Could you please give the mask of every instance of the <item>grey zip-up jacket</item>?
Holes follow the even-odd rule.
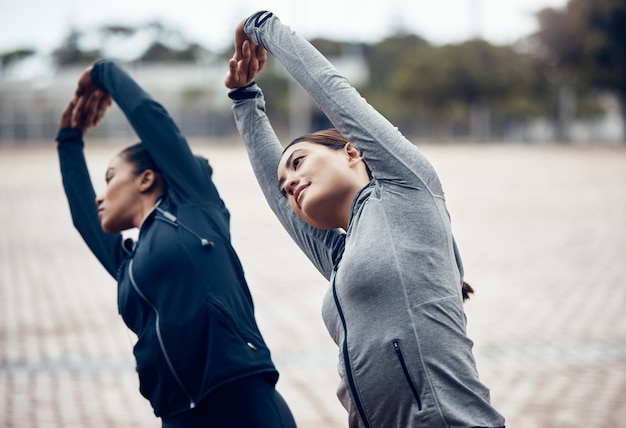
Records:
[[[503,427],[504,419],[490,404],[489,391],[479,380],[472,352],[473,343],[467,336],[461,289],[463,269],[453,236],[442,187],[435,170],[421,152],[390,123],[369,105],[315,48],[268,12],[259,12],[246,21],[245,31],[253,42],[266,48],[304,88],[341,133],[358,148],[371,172],[372,180],[353,200],[348,231],[338,230],[322,231],[307,224],[296,216],[278,189],[277,168],[282,148],[266,116],[263,94],[256,83],[233,91],[228,95],[234,100],[233,111],[258,181],[270,206],[290,235],[331,284],[322,305],[324,321],[340,352],[338,397],[348,412],[350,427]]]

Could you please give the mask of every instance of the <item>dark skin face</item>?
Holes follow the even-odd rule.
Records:
[[[95,201],[98,209],[98,217],[104,231],[110,233],[117,233],[129,229],[139,227],[146,216],[151,210],[162,191],[161,179],[151,170],[147,170],[139,174],[135,174],[135,165],[128,162],[121,156],[117,155],[111,162],[106,172],[105,178],[107,185],[104,193],[98,196]]]

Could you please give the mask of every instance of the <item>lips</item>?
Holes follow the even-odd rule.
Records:
[[[300,208],[301,206],[301,202],[303,191],[310,185],[306,184],[308,185],[304,185],[297,188],[294,194],[294,198],[296,203]]]

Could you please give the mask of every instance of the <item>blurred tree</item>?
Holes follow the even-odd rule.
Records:
[[[141,61],[150,62],[157,62],[161,61],[165,62],[169,61],[180,62],[193,62],[199,59],[209,51],[197,44],[190,44],[182,49],[175,49],[156,40],[139,58]]]
[[[278,130],[287,129],[289,126],[289,119],[290,99],[289,95],[290,87],[289,77],[284,70],[271,55],[268,55],[268,61],[262,72],[257,76],[256,80],[265,93],[271,95],[266,97],[266,111],[274,127]]]
[[[419,54],[421,48],[431,46],[426,40],[416,35],[410,34],[397,34],[378,43],[370,45],[366,48],[366,55],[370,69],[370,76],[372,85],[383,85],[389,81],[390,77],[401,65],[406,59]]]
[[[128,26],[118,25],[104,25],[98,30],[105,38],[121,36],[121,37],[126,38],[133,36],[137,31],[137,29]]]
[[[311,40],[311,44],[317,48],[324,56],[329,57],[337,56],[341,54],[342,50],[342,43],[337,41],[321,38],[318,38]]]
[[[540,30],[533,36],[537,41],[536,52],[564,85],[570,85],[574,90],[583,91],[590,88],[609,91],[615,94],[619,100],[623,118],[626,125],[626,2],[622,0],[570,0],[564,10],[544,9],[537,14]]]
[[[542,111],[541,102],[542,79],[536,64],[530,57],[515,51],[511,46],[494,46],[483,40],[476,39],[461,44],[436,47],[432,46],[424,47],[414,54],[407,57],[389,77],[389,87],[394,98],[400,101],[401,107],[425,117],[435,128],[432,132],[442,137],[445,129],[454,129],[462,133],[469,133],[473,138],[484,140],[492,137],[492,125],[497,122],[501,123],[507,120],[519,120],[540,115]]]
[[[407,107],[397,100],[397,95],[391,90],[392,76],[408,58],[420,55],[420,51],[431,46],[425,40],[417,35],[398,33],[379,42],[365,46],[365,53],[367,64],[369,68],[369,82],[358,89],[377,109],[406,132],[415,134],[421,126],[419,122],[420,115],[415,111],[407,111]]]
[[[142,29],[150,33],[153,41],[139,59],[142,61],[153,62],[164,61],[187,62],[196,60],[201,54],[202,50],[199,45],[190,43],[182,34],[178,29],[169,27],[157,21],[146,24]]]
[[[0,69],[4,70],[9,67],[13,64],[22,60],[29,57],[33,56],[36,52],[32,49],[20,49],[11,51],[0,54]]]
[[[171,28],[159,22],[150,22],[136,27],[121,25],[105,25],[91,32],[85,33],[72,29],[64,41],[61,47],[54,51],[53,56],[56,63],[61,66],[71,64],[92,62],[104,54],[116,60],[114,52],[121,50],[116,48],[126,44],[131,45],[132,39],[138,37],[148,40],[148,46],[143,52],[138,50],[135,57],[129,60],[153,61],[195,61],[207,55],[208,51],[199,44],[190,42],[183,36],[179,30]],[[84,48],[87,38],[93,46],[94,42],[98,49],[89,50]]]
[[[61,66],[80,63],[88,63],[97,60],[101,55],[99,50],[89,50],[85,51],[80,48],[80,41],[83,33],[73,28],[64,40],[61,46],[53,52],[52,57],[56,64]]]

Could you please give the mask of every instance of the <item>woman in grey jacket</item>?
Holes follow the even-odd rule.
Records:
[[[340,352],[338,397],[348,412],[350,427],[504,427],[504,418],[491,406],[488,389],[480,382],[472,353],[472,341],[466,336],[466,321],[463,309],[463,269],[452,232],[441,183],[429,161],[396,128],[369,105],[312,45],[299,36],[271,13],[262,11],[241,22],[235,34],[235,51],[225,83],[230,90],[234,114],[254,170],[267,201],[287,231],[323,275],[331,282],[323,304],[323,319]],[[252,80],[266,61],[266,51],[273,55],[304,88],[337,128],[300,137],[283,150],[265,114],[263,92]]]

